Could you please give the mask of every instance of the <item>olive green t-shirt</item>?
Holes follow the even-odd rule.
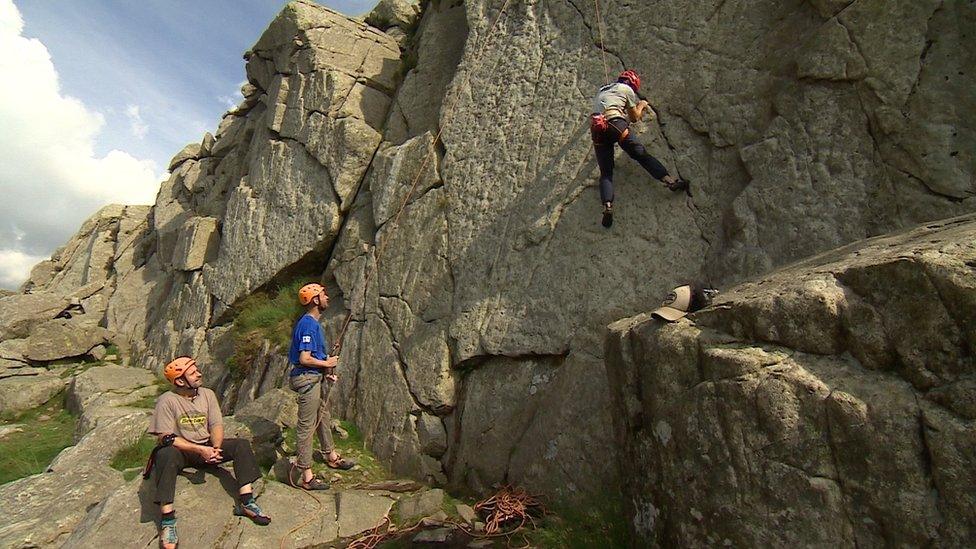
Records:
[[[191,399],[169,391],[161,395],[157,401],[148,432],[152,434],[174,434],[196,444],[204,444],[210,440],[210,431],[214,426],[222,424],[222,414],[214,392],[207,388],[200,388],[197,395]]]

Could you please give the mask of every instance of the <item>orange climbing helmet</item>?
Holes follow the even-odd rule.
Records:
[[[197,364],[194,359],[186,356],[182,356],[175,359],[165,366],[163,372],[167,380],[171,383],[175,383],[175,380],[184,374],[187,369]]]
[[[641,83],[639,75],[633,70],[628,69],[622,72],[618,78],[618,82],[624,83],[628,85],[633,89],[635,93],[639,92]]]
[[[314,283],[310,283],[299,289],[298,295],[300,304],[306,306],[311,303],[312,299],[320,294],[320,293],[325,291],[325,288],[319,284]]]

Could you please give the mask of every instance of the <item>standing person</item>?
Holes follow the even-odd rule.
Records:
[[[683,191],[689,189],[686,181],[672,177],[661,163],[647,152],[645,148],[631,133],[629,127],[631,123],[642,119],[646,110],[653,114],[646,100],[637,100],[640,87],[640,77],[634,70],[625,70],[620,75],[617,82],[604,86],[598,90],[593,102],[593,113],[591,117],[591,135],[600,172],[600,187],[601,201],[604,207],[602,225],[609,228],[613,221],[613,176],[615,144],[619,143],[622,149],[635,160],[653,177],[663,182],[672,191]]]
[[[156,488],[155,503],[160,505],[161,516],[159,538],[163,548],[174,549],[178,543],[174,502],[176,476],[186,466],[214,465],[233,460],[235,475],[239,489],[239,501],[235,504],[234,515],[247,517],[257,524],[266,525],[272,522],[255,501],[251,484],[261,477],[249,440],[233,438],[225,439],[220,408],[214,391],[202,386],[203,377],[192,358],[183,356],[175,359],[164,367],[164,375],[174,388],[158,397],[148,432],[159,437],[159,445],[154,451],[146,474],[152,471]]]
[[[298,395],[298,422],[296,432],[298,454],[296,466],[303,472],[298,487],[308,490],[323,490],[329,488],[329,484],[315,477],[311,468],[312,464],[313,434],[317,434],[325,462],[330,468],[346,470],[355,466],[354,462],[344,459],[335,451],[331,430],[331,416],[328,408],[330,392],[337,378],[335,370],[338,364],[338,357],[328,355],[325,337],[319,319],[330,301],[324,287],[314,283],[303,286],[298,293],[300,304],[306,307],[306,312],[294,326],[292,342],[289,351],[289,362],[292,367],[289,377],[289,385]]]

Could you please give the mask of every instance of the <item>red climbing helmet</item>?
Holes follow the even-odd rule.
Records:
[[[629,85],[633,89],[635,93],[639,92],[640,86],[640,77],[635,71],[631,70],[624,70],[618,78],[618,82],[624,83]]]

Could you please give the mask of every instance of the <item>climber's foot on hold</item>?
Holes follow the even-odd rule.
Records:
[[[676,179],[671,176],[666,176],[663,181],[668,189],[673,192],[679,192],[683,191],[687,192],[689,190],[689,186],[688,182],[680,178]]]
[[[613,221],[613,206],[611,202],[604,203],[604,208],[601,222],[603,227],[608,228],[612,227]]]

